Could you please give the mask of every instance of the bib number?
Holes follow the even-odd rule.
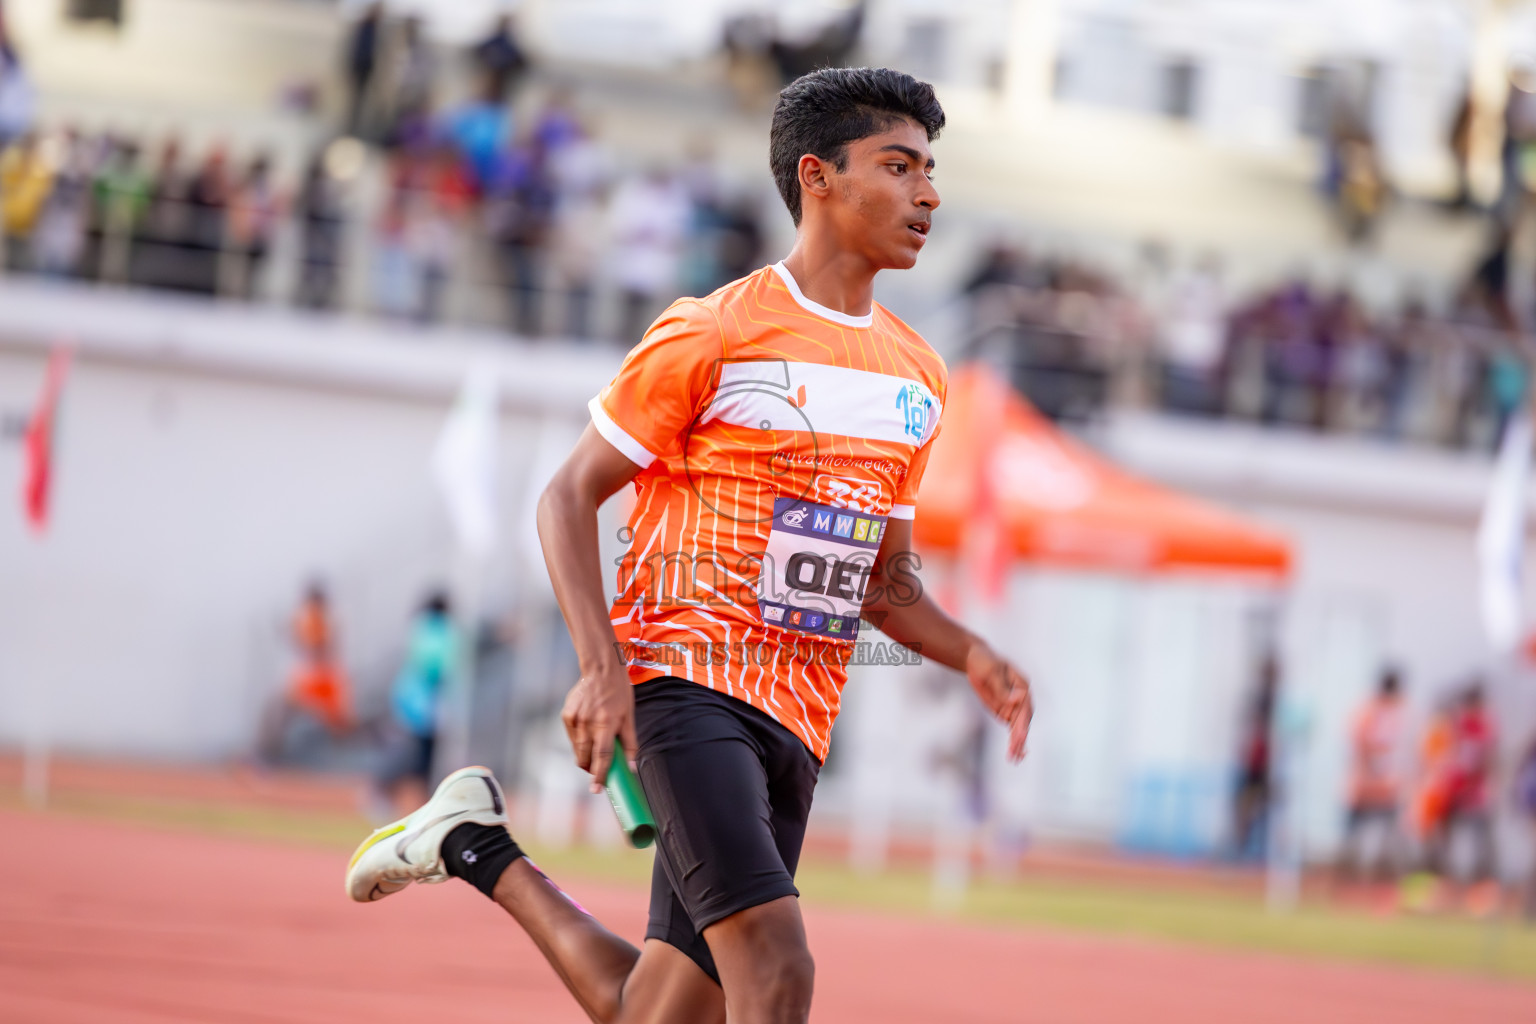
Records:
[[[855,640],[867,584],[885,529],[886,517],[789,498],[775,498],[774,513],[759,589],[759,611],[764,625],[840,640]]]

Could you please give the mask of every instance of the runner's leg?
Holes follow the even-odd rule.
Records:
[[[661,830],[648,938],[663,940],[687,955],[703,972],[718,977],[731,1024],[802,1023],[808,1016],[815,973],[793,883],[820,765],[794,734],[744,702],[685,681],[658,680],[637,687],[637,720],[640,742],[639,771]]]
[[[814,965],[808,946],[797,897],[785,896],[771,902],[745,909],[706,928],[703,932],[720,975],[730,1024],[801,1024],[808,1020],[814,983]]]
[[[509,865],[495,885],[493,899],[517,921],[538,947],[589,1017],[600,1024],[645,1024],[649,1022],[716,1024],[725,1020],[725,1003],[721,988],[684,954],[660,941],[648,940],[643,952],[602,926],[598,920],[578,907],[524,857]]]

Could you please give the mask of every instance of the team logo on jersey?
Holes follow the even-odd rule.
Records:
[[[801,507],[790,510],[782,515],[781,520],[786,526],[793,528],[799,528],[803,522],[810,513],[807,508]]]
[[[930,417],[933,411],[934,404],[918,384],[908,384],[899,390],[896,399],[896,406],[905,419],[905,433],[921,442],[925,435]]]
[[[870,514],[880,514],[879,504],[882,494],[881,484],[877,481],[860,480],[835,477],[827,474],[821,474],[816,477],[816,485],[826,504],[838,508],[844,508]]]

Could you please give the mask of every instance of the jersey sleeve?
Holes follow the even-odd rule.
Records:
[[[891,518],[906,519],[915,519],[917,499],[921,483],[934,442],[943,428],[936,427],[930,439],[915,451],[906,476],[898,488],[895,500],[889,513]]]
[[[681,301],[669,308],[650,328],[640,343],[627,355],[614,379],[588,404],[594,426],[607,441],[642,469],[677,447],[710,390],[724,349],[721,332],[714,314],[697,302]]]
[[[942,416],[943,402],[947,401],[947,374],[941,380],[937,389],[941,397],[940,416],[933,426],[932,432],[923,444],[915,451],[906,476],[898,488],[890,514],[891,518],[908,519],[915,518],[917,500],[921,484],[933,445],[942,430]]]

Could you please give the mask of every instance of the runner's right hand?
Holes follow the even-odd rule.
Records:
[[[591,792],[602,793],[614,754],[615,736],[621,741],[628,761],[633,765],[638,753],[634,722],[634,701],[632,685],[622,665],[607,670],[584,674],[567,696],[561,717],[571,743],[578,767],[591,774]]]

